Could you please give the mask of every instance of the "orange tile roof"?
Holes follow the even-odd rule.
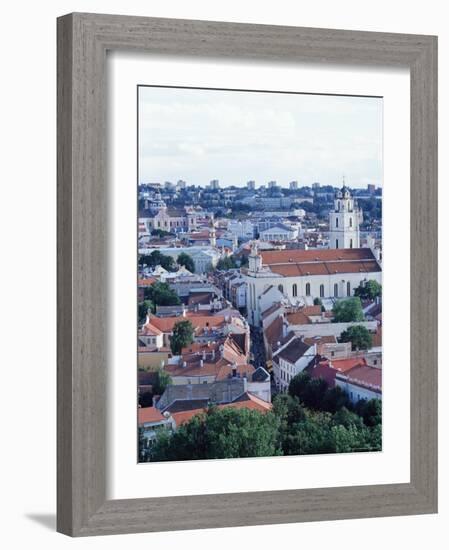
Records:
[[[337,273],[350,273],[382,271],[369,248],[360,248],[358,249],[332,249],[310,250],[293,250],[261,251],[263,264],[268,266],[274,272],[286,277],[317,275],[325,275]]]
[[[254,366],[249,364],[245,364],[243,365],[237,365],[237,371],[236,369],[237,374],[241,377],[245,376],[249,378],[255,371]],[[227,364],[222,366],[218,371],[216,379],[219,380],[223,380],[229,378],[232,374],[233,369],[231,364]]]
[[[221,404],[217,406],[218,409],[231,408],[256,410],[263,413],[272,410],[272,404],[267,402],[248,392],[247,392],[237,400],[231,403]],[[172,413],[174,419],[177,427],[187,422],[197,415],[204,414],[207,410],[204,408],[200,408],[187,411]]]
[[[381,391],[382,385],[382,370],[378,368],[365,365],[357,366],[345,372],[342,376],[346,377],[348,382],[357,385],[371,389]]]
[[[276,344],[282,338],[283,332],[283,320],[281,316],[277,316],[272,322],[269,326],[265,328],[264,333],[265,338],[269,345],[272,346]]]
[[[366,366],[366,361],[364,357],[353,357],[355,358],[343,359],[339,359],[333,360],[329,363],[333,368],[339,371],[344,373],[353,368],[361,366]]]
[[[151,316],[150,320],[150,324],[164,333],[171,333],[175,324],[185,320],[190,320],[196,331],[204,331],[204,327],[216,328],[225,323],[225,316],[192,315],[188,312],[185,317],[181,316],[175,317],[161,317]],[[143,333],[146,334],[145,330],[148,325],[143,326]]]
[[[326,344],[336,344],[337,340],[335,336],[328,335],[326,336],[304,337],[304,342],[310,345],[317,344],[317,345]]]
[[[308,250],[292,250],[260,251],[263,260],[263,264],[267,265],[276,264],[301,263],[309,262],[340,261],[371,260],[375,259],[372,252],[369,248],[359,248],[355,249],[330,249]]]
[[[138,421],[139,425],[146,423],[150,423],[159,422],[165,419],[159,410],[155,407],[145,407],[138,409]]]
[[[141,287],[145,287],[150,286],[157,282],[157,279],[153,277],[150,277],[146,278],[139,278],[138,281],[138,286]]]
[[[292,313],[288,313],[286,314],[286,318],[289,324],[295,325],[299,325],[310,324],[312,323],[308,316],[301,311],[299,311]]]

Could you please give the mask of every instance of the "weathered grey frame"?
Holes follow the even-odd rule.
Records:
[[[220,527],[430,513],[437,512],[437,37],[429,36],[287,27],[75,13],[58,18],[58,483],[57,530],[75,536]],[[400,66],[409,67],[411,74],[411,458],[411,483],[351,487],[118,500],[106,500],[105,448],[106,412],[104,392],[107,369],[106,338],[107,260],[106,100],[105,58],[107,50],[130,50],[164,54],[274,60]]]

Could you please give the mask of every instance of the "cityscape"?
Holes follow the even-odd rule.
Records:
[[[349,186],[343,175],[337,185],[300,185],[298,181],[257,183],[251,180],[242,185],[222,186],[217,178],[206,185],[195,185],[183,180],[139,183],[138,190],[138,458],[140,462],[381,451],[382,438],[382,189],[380,185]]]

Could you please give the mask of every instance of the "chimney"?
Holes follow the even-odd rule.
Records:
[[[283,324],[283,338],[285,338],[286,337],[288,332],[288,328],[289,326],[287,321],[284,321]]]
[[[185,361],[183,361],[182,366],[182,368],[186,368],[187,366],[187,362]]]
[[[200,361],[200,368],[203,368],[204,364],[204,362],[202,358]]]
[[[216,360],[215,359],[215,349],[213,349],[211,353],[212,361]]]
[[[202,360],[206,360],[206,352],[207,351],[203,350],[202,355]]]
[[[186,309],[184,305],[182,307],[182,316],[185,317],[186,317]]]

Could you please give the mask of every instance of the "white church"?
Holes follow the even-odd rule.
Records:
[[[246,282],[247,294],[248,321],[255,326],[260,324],[262,311],[261,304],[261,296],[271,287],[277,287],[290,304],[309,302],[315,298],[336,298],[352,296],[356,287],[368,280],[382,281],[382,268],[372,248],[360,248],[360,226],[362,214],[346,186],[335,193],[334,208],[329,215],[329,249],[311,249],[305,250],[295,249],[259,251],[256,241],[252,243],[248,268],[241,270]]]

